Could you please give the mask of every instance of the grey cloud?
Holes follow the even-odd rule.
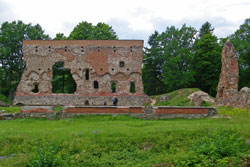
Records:
[[[61,28],[64,33],[64,35],[69,36],[69,35],[73,30],[75,26],[78,26],[76,25],[80,22],[63,22],[62,27],[63,28]]]
[[[14,15],[12,11],[11,10],[11,9],[8,4],[4,1],[0,1],[0,17],[1,15],[0,20],[0,24],[1,24],[6,21],[9,21],[14,19]]]
[[[160,31],[161,32],[165,30],[167,26],[173,26],[180,27],[184,24],[188,25],[186,26],[191,26],[198,30],[200,29],[203,24],[207,21],[210,22],[215,29],[215,33],[219,38],[228,36],[229,35],[230,35],[236,31],[237,27],[239,27],[239,25],[237,25],[233,22],[229,21],[226,19],[222,17],[210,17],[212,18],[196,19],[183,19],[179,21],[173,21],[161,18],[152,18],[150,21],[154,26],[156,30]]]
[[[121,39],[134,39],[144,40],[144,46],[147,45],[148,38],[151,32],[152,31],[144,30],[133,30],[133,29],[129,27],[129,24],[127,20],[116,18],[114,18],[107,21],[107,24],[111,25],[114,30],[117,34],[120,40]]]
[[[226,19],[222,17],[215,17],[200,19],[183,19],[178,21],[174,21],[169,19],[165,19],[160,17],[152,17],[149,21],[154,27],[154,29],[149,31],[147,30],[138,30],[136,31],[129,27],[129,22],[124,19],[118,18],[114,18],[110,19],[107,23],[112,26],[115,31],[118,35],[120,39],[143,39],[145,44],[143,45],[148,46],[147,42],[150,35],[156,30],[159,32],[161,32],[165,31],[166,27],[173,26],[179,27],[179,28],[184,24],[188,25],[186,26],[191,26],[199,30],[203,24],[207,21],[210,22],[215,29],[214,34],[219,38],[226,37],[234,33],[240,25],[237,25],[233,22]]]
[[[213,17],[209,18],[210,17],[202,19],[196,20],[191,20],[191,19],[187,21],[187,23],[194,27],[198,30],[200,29],[203,24],[207,21],[211,23],[212,27],[216,30],[214,30],[215,35],[219,37],[219,38],[226,37],[234,33],[239,25],[237,25],[233,22],[226,19],[222,17]]]

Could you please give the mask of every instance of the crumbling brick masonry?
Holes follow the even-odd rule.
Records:
[[[66,106],[89,105],[103,105],[105,101],[108,105],[112,105],[111,100],[113,96],[118,96],[118,105],[133,106],[143,105],[146,97],[143,91],[143,87],[141,74],[141,70],[143,55],[142,56],[143,41],[139,40],[62,40],[58,41],[46,40],[27,40],[23,42],[23,49],[24,59],[26,66],[20,82],[17,88],[14,104],[33,105],[62,105]],[[72,76],[77,86],[74,94],[58,94],[52,93],[52,89],[53,65],[58,62],[64,62],[64,69],[69,69]],[[112,91],[111,86],[114,83],[116,87],[115,91]],[[136,92],[131,92],[131,86],[134,86]],[[36,93],[31,90],[37,89]]]

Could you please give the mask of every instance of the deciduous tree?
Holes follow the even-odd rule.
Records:
[[[145,48],[144,57],[144,62],[142,70],[142,74],[144,89],[145,93],[149,95],[161,94],[166,92],[166,85],[163,83],[162,78],[163,53],[163,49],[161,45],[160,44],[160,38],[159,40],[160,35],[156,30],[149,38],[149,39],[148,43],[150,47],[149,48]]]
[[[212,28],[210,23],[206,22],[202,26],[199,33],[199,37],[195,42],[195,51],[192,68],[193,67],[195,81],[194,86],[195,87],[199,88],[213,96],[215,96],[216,95],[218,82],[221,68],[221,47],[216,36],[214,35],[213,34],[213,28]]]
[[[104,23],[99,23],[95,26],[91,24],[93,23],[89,23],[85,21],[80,23],[73,29],[69,36],[69,39],[74,40],[105,40],[118,39],[118,37],[112,27]]]
[[[250,18],[249,18],[244,21],[244,22],[236,32],[232,35],[229,38],[233,44],[235,46],[237,55],[239,58],[239,88],[246,86],[250,87]]]
[[[163,70],[162,77],[163,77],[163,81],[167,86],[167,91],[171,91],[182,88],[190,87],[194,81],[193,74],[193,72],[191,68],[191,63],[194,55],[194,51],[193,46],[195,40],[195,36],[197,32],[193,27],[188,27],[184,24],[180,29],[174,27],[174,26],[170,27],[167,27],[166,31],[162,33],[161,38],[161,42],[162,46],[164,49]]]
[[[48,39],[49,37],[50,36],[44,34],[44,32],[39,24],[37,24],[34,26],[30,24],[26,24],[21,21],[15,21],[11,22],[3,22],[0,28],[0,64],[5,73],[5,77],[4,75],[3,78],[7,84],[3,86],[8,87],[8,92],[4,92],[5,95],[7,95],[12,99],[14,92],[22,74],[22,72],[25,66],[25,62],[23,61],[22,46],[22,41],[25,40],[33,39],[33,40],[37,39],[39,40],[44,39]]]

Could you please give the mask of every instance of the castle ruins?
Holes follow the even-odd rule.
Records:
[[[53,106],[57,105],[66,106],[91,105],[96,106],[100,106],[104,105],[104,101],[108,105],[112,105],[112,97],[114,96],[118,97],[118,104],[124,106],[139,106],[144,105],[145,96],[143,89],[141,71],[143,56],[142,52],[143,44],[143,40],[27,40],[23,42],[23,50],[24,60],[26,64],[21,80],[17,88],[14,103],[29,106]],[[73,94],[57,93],[52,93],[53,65],[58,62],[63,63],[63,68],[70,70],[70,72],[76,84],[76,90]],[[133,91],[131,93],[131,87],[133,87]]]

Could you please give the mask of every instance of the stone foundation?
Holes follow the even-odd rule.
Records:
[[[78,116],[93,115],[107,114],[112,115],[123,114],[133,116],[140,118],[149,119],[155,119],[178,118],[189,118],[187,119],[209,117],[217,114],[216,109],[212,107],[149,107],[139,106],[135,107],[121,106],[78,106],[64,107],[63,110],[54,114],[52,106],[22,106],[21,109],[21,113],[13,114],[0,114],[0,120],[9,120],[19,118],[45,118],[49,119],[60,118],[58,119]]]
[[[95,114],[125,114],[138,117],[141,118],[154,119],[175,118],[200,118],[212,116],[217,114],[216,109],[211,107],[158,107],[146,107],[142,106],[134,107],[128,107],[124,106],[116,107],[108,107],[104,106],[94,107],[89,107],[81,106],[75,107],[71,106],[73,107],[64,107],[62,114],[62,117],[67,117],[84,115]]]
[[[53,107],[51,106],[22,106],[20,112],[23,113],[54,113]]]
[[[107,106],[112,106],[112,97],[114,96],[90,96],[70,95],[51,95],[49,96],[16,96],[14,102],[14,104],[18,104],[30,106],[36,105],[40,105],[42,106],[46,105],[51,106],[100,106],[104,105],[104,102],[106,102]],[[117,96],[118,100],[118,105],[121,106],[143,106],[148,97],[144,96]]]

